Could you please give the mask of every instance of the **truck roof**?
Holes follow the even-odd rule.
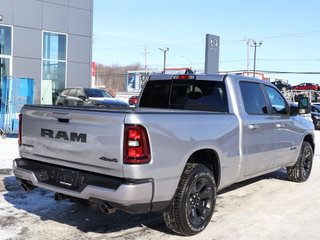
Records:
[[[208,80],[220,81],[223,81],[223,79],[225,75],[215,74],[156,74],[150,76],[149,80],[171,80],[176,76],[195,76],[194,80],[195,79]]]
[[[234,79],[239,79],[247,81],[257,82],[272,85],[270,82],[250,77],[246,77],[241,75],[225,74],[154,74],[156,75],[151,75],[149,78],[150,81],[157,80],[165,80],[180,79],[179,76],[190,76],[190,78],[186,77],[187,78],[180,78],[183,79],[188,80],[188,79],[192,80],[196,80],[198,79],[202,80],[215,81],[223,81],[226,77]]]

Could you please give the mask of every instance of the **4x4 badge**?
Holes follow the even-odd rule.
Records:
[[[104,157],[98,158],[101,160],[111,162],[118,162],[118,159],[114,158],[109,158],[102,156]]]

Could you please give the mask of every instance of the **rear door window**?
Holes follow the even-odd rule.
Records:
[[[77,97],[77,89],[70,89],[69,93],[67,94],[72,97]]]
[[[65,89],[67,90],[63,90],[61,94],[63,96],[64,96],[68,95],[69,89]]]

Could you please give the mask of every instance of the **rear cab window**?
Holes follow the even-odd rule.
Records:
[[[174,109],[180,109],[201,111],[224,112],[229,112],[225,83],[221,81],[195,80],[151,80],[153,81],[148,81],[144,89],[140,102],[140,107]]]

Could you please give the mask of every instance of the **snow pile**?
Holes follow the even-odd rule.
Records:
[[[18,141],[18,139],[16,138],[11,138],[7,137],[6,139],[2,139],[0,136],[0,170],[8,169],[12,169],[12,162],[15,158],[19,158]],[[0,172],[1,174],[1,170]]]

